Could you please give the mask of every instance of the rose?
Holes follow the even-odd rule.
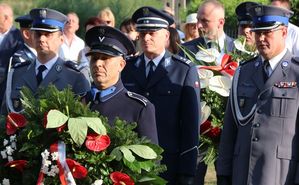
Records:
[[[92,151],[99,152],[105,150],[110,144],[110,139],[108,135],[100,135],[93,133],[89,134],[88,134],[86,138],[85,145],[88,149]]]
[[[205,122],[200,125],[200,134],[204,134],[203,135],[209,132],[210,132],[211,128],[211,122],[208,120],[205,121]]]
[[[79,163],[74,160],[70,159],[66,159],[66,162],[74,178],[81,179],[86,177],[88,172],[86,168]]]
[[[113,185],[134,185],[134,182],[127,174],[119,172],[116,171],[116,172],[111,173],[110,175],[110,179],[113,181]]]
[[[21,114],[14,113],[10,113],[7,115],[6,122],[6,134],[9,135],[15,134],[15,133],[19,127],[20,128],[25,127],[27,125],[27,121],[25,117]]]

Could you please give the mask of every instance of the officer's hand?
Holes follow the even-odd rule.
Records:
[[[194,185],[194,182],[195,180],[193,176],[181,175],[179,175],[178,180],[178,185]]]
[[[217,175],[217,185],[231,185],[232,184],[232,180],[231,176],[223,176]]]

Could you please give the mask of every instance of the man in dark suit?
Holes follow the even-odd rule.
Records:
[[[215,48],[224,53],[231,52],[234,48],[233,39],[224,33],[225,15],[224,7],[219,1],[215,0],[205,0],[201,5],[198,10],[197,15],[198,23],[197,21],[198,30],[199,28],[200,37],[185,43],[183,45],[187,49],[193,53],[191,54],[196,54],[199,50],[198,46],[205,48]],[[185,56],[185,53],[181,51],[180,54],[181,56]]]
[[[17,112],[21,110],[20,95],[20,90],[25,86],[35,93],[39,87],[51,84],[55,85],[60,91],[68,86],[71,86],[74,93],[78,95],[84,94],[91,89],[90,88],[89,84],[83,74],[77,71],[75,67],[59,58],[58,55],[59,48],[63,41],[62,31],[67,18],[64,14],[54,10],[45,8],[41,8],[39,9],[34,9],[30,11],[30,15],[33,20],[31,30],[33,31],[34,43],[34,47],[37,52],[37,59],[33,62],[24,62],[16,64],[12,69],[13,70],[10,82],[10,89],[7,90],[8,96],[6,104],[7,109],[4,112],[2,109],[2,113],[8,111]]]
[[[32,25],[32,20],[31,16],[27,14],[27,15],[17,17],[15,20],[15,21],[19,23],[20,27],[20,31],[23,39],[24,40],[23,47],[20,49],[15,53],[14,54],[11,61],[11,66],[13,66],[17,63],[21,63],[26,61],[33,62],[35,61],[36,57],[37,54],[35,49],[33,47],[33,36],[30,29]]]
[[[85,38],[85,42],[91,49],[86,55],[91,57],[90,62],[91,73],[93,80],[91,91],[87,93],[86,98],[87,102],[91,102],[90,106],[92,110],[97,110],[102,115],[107,117],[110,124],[113,124],[116,118],[117,117],[126,121],[129,123],[134,122],[138,123],[137,124],[136,132],[141,136],[145,136],[154,143],[158,143],[155,115],[155,110],[153,104],[149,102],[146,98],[133,92],[128,91],[124,86],[120,78],[120,74],[126,64],[125,56],[134,54],[136,51],[133,43],[128,38],[128,37],[118,30],[108,26],[97,26],[87,31]]]
[[[21,36],[20,31],[13,26],[13,11],[11,7],[7,4],[3,3],[0,3],[0,105],[1,105],[5,91],[6,85],[6,79],[9,62],[11,57],[15,52],[23,47],[23,40]]]
[[[224,121],[224,125],[219,148],[219,156],[217,164],[218,185],[246,185],[251,184],[256,185],[293,184],[291,185],[299,184],[299,167],[298,163],[299,153],[299,124],[298,120],[299,100],[298,86],[299,78],[299,62],[288,50],[285,42],[287,35],[288,20],[292,12],[286,9],[273,6],[257,5],[249,9],[250,14],[253,18],[253,30],[255,34],[256,45],[260,55],[252,60],[244,63],[236,70],[226,111]]]
[[[198,139],[198,125],[200,117],[200,112],[199,81],[196,67],[188,60],[176,55],[172,55],[165,49],[169,38],[168,26],[175,22],[170,16],[152,7],[142,7],[136,10],[132,17],[139,33],[143,54],[127,62],[127,64],[122,74],[122,79],[127,89],[145,96],[154,104],[156,111],[156,118],[159,142],[160,145],[164,150],[162,163],[167,165],[167,171],[163,176],[171,185],[178,184],[193,184],[195,174]]]

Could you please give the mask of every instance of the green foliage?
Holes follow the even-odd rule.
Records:
[[[27,87],[21,90],[23,107],[28,122],[25,127],[17,131],[17,149],[13,154],[13,160],[27,160],[28,162],[22,174],[15,169],[3,166],[8,161],[0,156],[0,179],[9,178],[12,185],[31,182],[34,185],[37,181],[38,175],[40,171],[42,162],[41,153],[52,145],[58,141],[63,141],[66,145],[66,157],[74,160],[84,166],[88,171],[88,175],[83,179],[75,179],[78,185],[92,184],[96,179],[102,179],[104,184],[113,184],[109,176],[112,172],[119,171],[127,174],[134,180],[135,184],[150,184],[159,185],[166,184],[166,181],[157,176],[162,172],[166,170],[166,166],[158,164],[162,158],[161,153],[164,151],[158,145],[152,144],[149,140],[144,137],[140,138],[135,131],[137,123],[128,123],[117,118],[112,126],[109,125],[107,119],[100,116],[97,112],[93,112],[85,105],[80,102],[80,98],[74,95],[69,88],[59,91],[51,84],[48,88],[43,88],[34,96]],[[110,138],[111,143],[105,150],[98,152],[88,150],[83,144],[86,138],[87,132],[96,132],[100,134],[107,134]],[[60,182],[58,177],[50,177],[45,175],[44,184],[58,185]],[[11,139],[5,133],[5,128],[0,128],[0,140],[1,144],[5,139]],[[0,151],[5,150],[5,146],[0,145]],[[60,132],[55,129],[61,128]]]

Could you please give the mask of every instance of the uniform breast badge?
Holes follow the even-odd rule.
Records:
[[[279,82],[274,84],[275,87],[282,88],[293,88],[297,87],[297,82],[293,81],[291,82]]]

